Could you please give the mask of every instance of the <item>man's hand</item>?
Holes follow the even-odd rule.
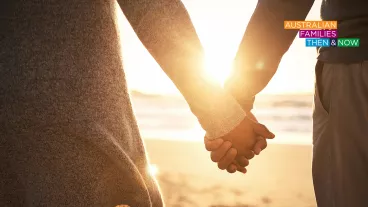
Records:
[[[254,153],[257,155],[259,155],[261,151],[265,149],[267,146],[267,142],[265,138],[261,136],[258,136],[257,139],[257,141],[253,149]],[[249,111],[246,113],[249,118],[256,122],[258,122],[257,118],[254,115],[251,111]]]
[[[253,131],[258,135],[255,141],[255,143],[252,149],[253,153],[248,151],[247,156],[242,155],[238,155],[236,148],[232,148],[232,143],[228,141],[224,141],[223,139],[209,140],[205,138],[205,146],[208,151],[211,151],[211,157],[212,161],[217,162],[220,169],[226,169],[229,173],[233,173],[237,171],[244,173],[247,172],[245,168],[249,163],[248,159],[253,158],[254,154],[259,155],[261,151],[267,147],[267,141],[262,135],[268,138],[274,138],[274,135],[264,126],[260,124],[255,125],[253,124],[254,128]],[[254,115],[249,111],[246,115],[254,122],[258,122]]]
[[[239,156],[244,156],[249,159],[253,158],[254,156],[253,149],[259,136],[267,138],[273,138],[276,136],[268,130],[265,126],[257,122],[250,119],[250,118],[246,117],[238,126],[229,133],[221,138],[225,141],[229,141],[231,142],[233,147],[237,150]]]

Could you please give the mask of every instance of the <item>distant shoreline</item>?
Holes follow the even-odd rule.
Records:
[[[195,139],[174,138],[161,138],[147,137],[143,137],[143,140],[153,141],[157,141],[180,142],[195,142],[193,143],[203,142],[203,141],[202,137],[198,137],[198,139],[194,138]],[[310,143],[304,142],[290,142],[284,141],[268,140],[268,144],[275,145],[279,145],[298,146],[312,146],[312,141]],[[310,138],[312,139],[312,137]]]
[[[261,93],[258,95],[256,96],[263,97],[276,97],[289,96],[287,97],[294,96],[298,97],[303,96],[312,96],[315,94],[312,92],[305,92],[297,93],[293,92],[289,93],[288,92],[284,93]],[[168,97],[177,98],[181,98],[183,97],[179,94],[164,94],[152,93],[148,93],[136,90],[131,90],[130,93],[131,95],[136,96],[156,97]]]

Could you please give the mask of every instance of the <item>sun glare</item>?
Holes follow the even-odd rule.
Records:
[[[149,164],[149,172],[152,176],[156,176],[158,172],[158,167],[155,165],[151,164],[150,166]]]
[[[215,54],[207,53],[206,56],[205,63],[205,67],[206,73],[210,79],[220,84],[224,84],[225,80],[228,78],[230,71],[231,66],[231,62],[226,60],[221,54]]]

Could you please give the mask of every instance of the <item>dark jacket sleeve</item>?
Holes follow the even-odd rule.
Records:
[[[245,117],[245,113],[235,99],[219,85],[214,84],[205,77],[203,70],[204,52],[199,39],[185,7],[180,0],[117,0],[120,6],[135,32],[143,44],[168,76],[173,82],[187,101],[193,114],[196,116],[203,129],[207,132],[207,137],[212,138],[217,138],[226,134],[236,127]]]
[[[282,58],[289,48],[295,38],[298,30],[284,30],[284,21],[304,21],[314,2],[314,0],[259,0],[255,10],[251,18],[239,47],[234,62],[232,74],[226,84],[226,87],[238,101],[246,112],[252,109],[255,95],[264,89],[275,73]]]

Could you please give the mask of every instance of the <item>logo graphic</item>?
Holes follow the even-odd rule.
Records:
[[[284,29],[289,29],[308,30],[329,29],[337,29],[337,21],[284,21]]]
[[[305,39],[305,46],[308,47],[360,47],[360,38],[338,38],[338,31],[337,27],[338,25],[337,21],[284,21],[284,29],[293,30],[299,30],[299,38]]]

